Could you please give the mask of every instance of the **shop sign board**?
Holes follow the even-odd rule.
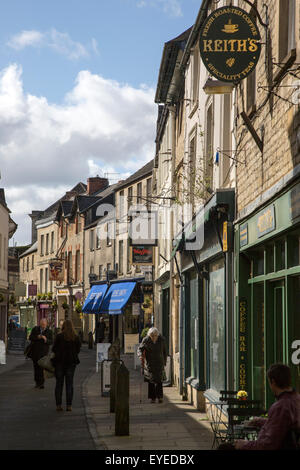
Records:
[[[246,223],[240,226],[240,247],[246,246],[248,243],[248,223]]]
[[[57,291],[57,295],[60,296],[66,296],[70,295],[69,289],[58,289]]]
[[[26,342],[26,331],[23,329],[19,328],[17,329],[11,330],[9,334],[8,346],[8,350],[9,352],[18,353],[24,353],[25,346]]]
[[[108,350],[111,344],[112,343],[97,343],[96,362],[96,372],[98,372],[99,363],[100,363],[105,360],[108,360]]]
[[[246,390],[248,385],[247,380],[247,364],[248,348],[248,344],[247,337],[248,339],[247,324],[247,317],[248,313],[247,306],[247,300],[244,298],[240,298],[239,305],[239,390]]]
[[[61,261],[54,261],[56,260],[49,262],[49,281],[63,281],[64,279],[64,275],[63,262]]]
[[[101,363],[101,395],[104,396],[109,396],[110,388],[110,368],[112,361],[110,360],[103,360]]]
[[[33,284],[29,284],[28,287],[28,295],[29,297],[33,297],[37,295],[37,285]]]
[[[124,344],[125,342],[124,350],[125,354],[130,353],[134,353],[136,344],[139,344],[139,334],[124,334]]]
[[[132,315],[135,316],[139,316],[140,314],[140,303],[132,303]]]
[[[228,223],[227,221],[223,223],[223,252],[227,252],[228,250]]]
[[[199,43],[201,57],[203,62],[210,74],[219,80],[226,82],[237,83],[246,78],[255,69],[259,59],[261,51],[261,38],[259,30],[255,22],[255,18],[243,10],[235,6],[226,6],[213,11],[206,19],[201,29]]]
[[[153,247],[152,247],[145,245],[137,245],[131,247],[132,253],[132,264],[135,265],[143,265],[148,264],[152,265],[153,263]]]
[[[291,218],[292,220],[298,217],[300,217],[300,183],[299,183],[291,190],[290,195],[290,206]]]
[[[275,219],[275,209],[274,205],[271,205],[258,214],[257,219],[257,230],[258,238],[259,238],[275,230],[276,226]]]
[[[158,238],[158,218],[157,211],[148,212],[147,210],[143,210],[143,205],[140,211],[139,206],[137,206],[130,209],[128,215],[129,215],[130,223],[128,229],[128,233],[130,241],[131,246],[139,245],[156,246]]]
[[[19,282],[15,284],[15,296],[18,297],[25,297],[26,295],[26,284],[22,282]]]

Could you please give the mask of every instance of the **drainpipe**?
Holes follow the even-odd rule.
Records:
[[[82,276],[83,294],[83,300],[85,300],[85,235],[84,220],[85,222],[84,215],[83,217],[80,213],[79,216],[83,221],[83,223],[81,225],[83,229],[83,241],[82,260]],[[89,325],[87,326],[89,327]],[[87,329],[89,330],[89,328]]]
[[[176,106],[168,106],[170,114],[171,120],[170,119],[171,127],[171,167],[171,201],[173,201],[175,197],[174,180],[175,169],[176,147]],[[169,310],[169,354],[173,359],[173,321],[172,302],[174,294],[173,276],[174,274],[174,261],[172,258],[170,261],[170,287]],[[174,214],[171,206],[170,217],[170,239],[171,247],[174,237]],[[171,379],[171,383],[173,383],[173,376]],[[171,371],[173,371],[173,367],[171,367]]]

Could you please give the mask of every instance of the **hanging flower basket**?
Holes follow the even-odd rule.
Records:
[[[82,306],[79,300],[77,300],[75,304],[75,309],[76,313],[80,314],[82,311]]]
[[[65,301],[62,305],[62,307],[64,310],[68,310],[69,308],[69,304],[66,302]]]
[[[248,396],[248,393],[246,391],[242,390],[240,390],[239,392],[238,390],[237,397],[240,400],[247,400]]]

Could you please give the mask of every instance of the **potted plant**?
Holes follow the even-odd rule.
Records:
[[[53,293],[52,292],[48,292],[47,296],[48,300],[52,300],[53,296]]]
[[[51,307],[52,311],[56,311],[57,309],[57,305],[58,307],[57,302],[55,298],[52,302]]]
[[[37,295],[37,299],[39,302],[42,298],[42,295],[43,294],[39,293]]]
[[[79,300],[77,300],[75,304],[75,309],[76,313],[80,314],[82,311],[82,306]]]
[[[63,301],[62,307],[64,310],[68,310],[69,308],[69,304],[65,301],[64,303]]]

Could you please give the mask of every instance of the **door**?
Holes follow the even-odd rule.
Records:
[[[287,348],[287,327],[286,304],[285,300],[286,298],[286,294],[285,290],[286,288],[284,279],[279,281],[269,283],[267,289],[268,294],[267,298],[268,300],[266,320],[266,330],[265,332],[267,349],[266,352],[266,368],[268,369],[272,363],[288,363]],[[275,400],[269,387],[267,387],[267,407]]]
[[[169,350],[169,329],[170,325],[169,320],[169,310],[170,312],[169,303],[169,288],[167,288],[162,290],[162,334],[164,337],[166,342],[167,350],[168,352]]]
[[[274,288],[274,305],[273,312],[274,334],[274,363],[282,363],[286,361],[284,350],[285,321],[285,303],[284,301],[285,297],[285,293],[284,286],[282,285]]]

